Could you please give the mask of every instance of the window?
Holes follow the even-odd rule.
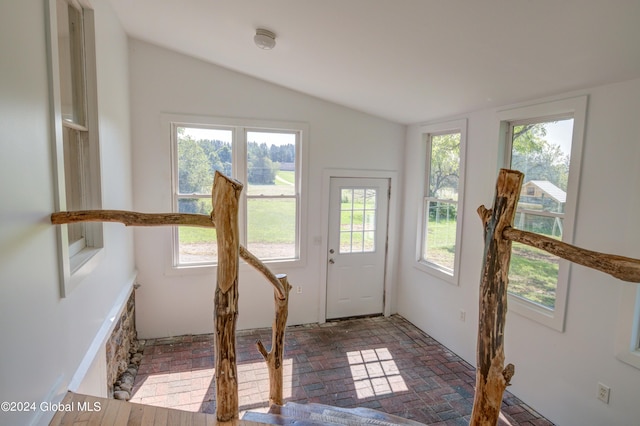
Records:
[[[198,124],[172,121],[171,129],[174,152],[174,210],[186,213],[211,214],[211,189],[214,173],[217,170],[242,182],[244,186],[240,201],[239,220],[241,243],[263,261],[291,261],[300,259],[301,173],[301,140],[304,128],[294,125],[281,129],[274,129],[271,123],[249,123],[257,126],[248,127],[229,120],[202,119]],[[179,267],[211,265],[217,263],[217,248],[215,230],[191,227],[177,227],[174,248],[174,265]]]
[[[420,223],[421,234],[418,244],[418,267],[427,271],[438,275],[448,281],[457,284],[461,231],[461,221],[458,221],[458,212],[462,212],[462,199],[464,180],[464,158],[466,138],[466,120],[422,127],[421,132],[425,149],[425,176]]]
[[[50,0],[50,36],[51,84],[55,137],[55,161],[57,192],[57,209],[70,211],[101,208],[100,177],[100,162],[99,158],[95,66],[95,48],[93,20],[93,11],[76,0]],[[103,246],[102,227],[101,223],[79,223],[61,226],[59,232],[63,296],[76,286],[89,269],[96,265],[91,261]]]
[[[504,118],[501,122],[504,141],[504,166],[525,173],[514,223],[516,228],[540,234],[570,243],[572,237],[578,186],[586,101],[585,97],[534,106],[501,113]],[[548,253],[519,243],[513,243],[509,277],[510,308],[559,330],[563,329],[564,316],[570,263]]]
[[[247,150],[246,162],[247,166],[247,188],[246,192],[247,218],[247,248],[262,260],[293,259],[298,257],[297,239],[298,229],[299,194],[297,173],[299,168],[296,159],[298,132],[290,132],[282,131],[274,132],[246,130]]]
[[[618,359],[628,364],[640,369],[640,287],[636,284],[623,283],[621,290],[620,305],[618,311],[618,323],[616,339],[616,355]]]

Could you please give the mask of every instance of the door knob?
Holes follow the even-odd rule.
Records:
[[[335,252],[334,249],[330,249],[329,251],[331,255],[332,254]]]
[[[334,264],[335,262],[333,258],[330,258],[329,261],[330,264]]]

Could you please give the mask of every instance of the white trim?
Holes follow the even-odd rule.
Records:
[[[85,72],[86,117],[89,139],[88,163],[86,167],[90,174],[88,178],[89,188],[86,193],[88,208],[99,209],[102,204],[101,191],[100,152],[98,131],[96,58],[94,13],[88,1],[82,0],[83,32]],[[53,154],[54,205],[55,211],[67,211],[65,180],[63,136],[63,121],[61,103],[59,49],[58,43],[57,0],[47,0],[47,45],[51,123]],[[77,253],[71,253],[68,242],[68,225],[56,225],[59,270],[59,289],[61,298],[67,297],[99,263],[103,241],[103,223],[85,224],[86,247]],[[64,125],[75,128],[72,124],[65,122]],[[79,3],[73,2],[76,7]]]
[[[50,402],[53,404],[59,404],[64,398],[66,396],[67,390],[64,386],[64,374],[59,374],[50,389],[46,396],[40,402]],[[54,414],[39,409],[35,410],[35,415],[29,423],[30,426],[35,426],[39,425],[44,426],[49,425]],[[47,416],[46,420],[43,420],[43,416]]]
[[[126,306],[128,300],[133,291],[133,287],[137,277],[137,272],[135,272],[128,280],[116,299],[100,328],[96,334],[74,374],[68,386],[69,391],[76,392],[82,383],[86,375],[100,351],[106,350],[105,345],[115,326]]]
[[[459,285],[460,262],[462,243],[462,236],[465,190],[466,151],[467,139],[467,118],[421,125],[419,130],[420,136],[420,171],[422,178],[422,188],[417,220],[417,227],[416,252],[413,265],[419,270],[435,276],[440,279],[453,285]],[[460,131],[459,168],[457,211],[458,217],[456,228],[455,254],[453,271],[450,273],[447,268],[422,260],[422,251],[426,229],[424,225],[425,205],[424,201],[428,192],[428,184],[429,178],[427,161],[430,161],[430,155],[427,151],[428,139],[429,135],[438,135]]]
[[[621,361],[640,369],[640,285],[629,283],[622,283],[619,306],[618,322],[615,346],[616,357]]]
[[[512,107],[497,112],[497,123],[499,142],[500,161],[497,168],[504,167],[510,154],[506,148],[511,145],[507,138],[509,123],[522,120],[551,118],[571,114],[573,118],[573,133],[572,137],[570,169],[567,187],[567,197],[563,225],[563,241],[572,243],[577,213],[577,199],[579,190],[582,156],[588,97],[586,95],[571,98]],[[511,294],[508,295],[509,310],[560,332],[564,331],[566,307],[570,276],[571,263],[560,258],[559,263],[558,283],[556,290],[555,308],[551,310]]]
[[[331,178],[345,177],[350,178],[380,178],[389,179],[391,195],[389,202],[389,206],[387,231],[388,245],[386,257],[383,316],[390,316],[395,302],[392,298],[396,291],[395,274],[395,266],[397,262],[397,231],[396,226],[400,203],[400,197],[398,177],[398,172],[394,171],[355,169],[341,169],[329,168],[323,170],[322,175],[321,216],[322,220],[321,225],[322,240],[320,262],[324,266],[320,268],[320,281],[318,299],[318,323],[326,323],[327,287],[328,243],[330,186]]]

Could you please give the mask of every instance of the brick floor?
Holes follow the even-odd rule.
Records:
[[[316,325],[288,327],[285,339],[284,401],[314,402],[343,407],[367,407],[432,425],[468,425],[472,406],[476,371],[473,367],[400,316],[355,319]],[[147,340],[142,361],[135,382],[131,402],[210,413],[215,412],[213,335],[195,335],[171,338]],[[264,410],[268,405],[268,373],[261,356],[255,347],[255,341],[259,339],[269,348],[272,329],[257,329],[237,332],[237,348],[240,410]],[[504,394],[500,425],[544,426],[553,424],[508,392]]]

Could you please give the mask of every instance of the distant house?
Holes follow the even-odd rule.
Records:
[[[547,180],[531,180],[523,185],[520,196],[521,205],[526,204],[528,209],[536,209],[559,212],[563,212],[566,199],[566,192]]]

